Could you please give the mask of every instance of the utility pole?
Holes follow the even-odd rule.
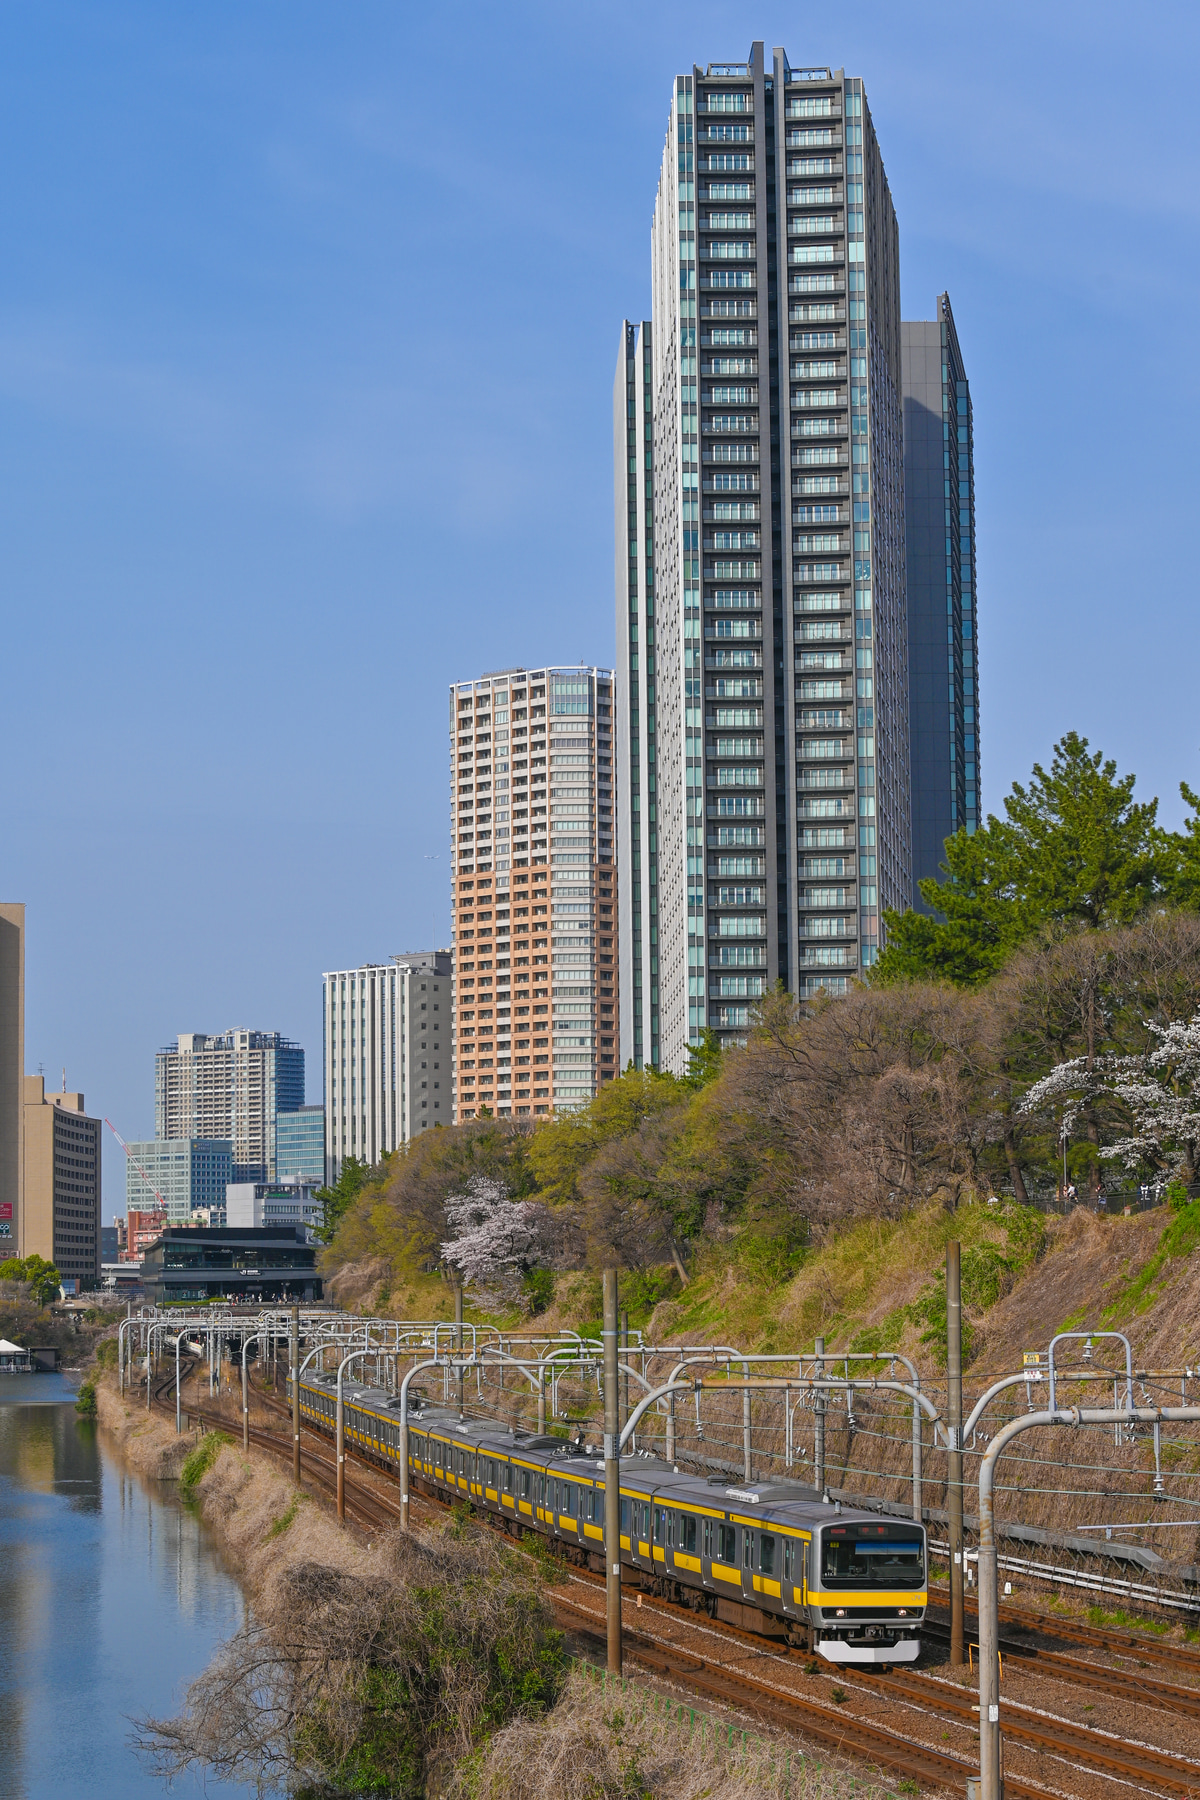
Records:
[[[960,1243],[952,1242],[947,1245],[946,1279],[947,1321],[947,1373],[948,1379],[947,1422],[952,1446],[948,1452],[947,1496],[950,1567],[951,1632],[950,1661],[952,1666],[962,1666],[964,1659],[964,1612],[962,1414],[961,1285]]]
[[[814,1482],[819,1498],[823,1498],[826,1492],[825,1463],[825,1425],[826,1399],[823,1390],[817,1390],[814,1404]],[[818,1380],[823,1380],[825,1375],[824,1352],[824,1337],[815,1337],[815,1365]]]
[[[293,1477],[295,1483],[299,1486],[301,1466],[299,1363],[299,1306],[294,1304],[292,1311],[289,1350],[290,1369],[292,1380]]]
[[[622,1669],[622,1625],[620,1571],[619,1414],[618,1357],[618,1297],[617,1274],[613,1268],[603,1271],[604,1451],[605,1505],[604,1532],[606,1575],[607,1663],[609,1673],[620,1674]]]

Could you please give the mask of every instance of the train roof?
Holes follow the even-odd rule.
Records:
[[[726,1514],[761,1508],[766,1516],[785,1506],[793,1523],[811,1525],[835,1518],[844,1523],[881,1520],[878,1511],[829,1502],[811,1485],[775,1480],[742,1481],[717,1475],[705,1477],[681,1471],[653,1453],[638,1452],[621,1456],[621,1486],[647,1489],[650,1494],[669,1496],[673,1503]],[[600,1483],[605,1465],[594,1444],[575,1443],[552,1434],[532,1432],[478,1418],[460,1420],[455,1410],[417,1396],[424,1403],[412,1408],[413,1393],[410,1389],[410,1425],[461,1441],[465,1446],[495,1454],[528,1457],[547,1469]],[[396,1418],[399,1396],[377,1388],[343,1386],[343,1399],[380,1416]],[[901,1528],[922,1529],[915,1522],[883,1516],[885,1522]],[[317,1378],[313,1384],[325,1388],[336,1387],[336,1380]]]

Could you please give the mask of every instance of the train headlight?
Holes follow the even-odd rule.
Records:
[[[840,1618],[845,1618],[846,1614],[846,1609],[842,1608],[843,1609],[836,1609],[835,1613],[835,1617]]]
[[[897,1616],[901,1618],[905,1618],[909,1615],[907,1609],[898,1609],[898,1613]]]

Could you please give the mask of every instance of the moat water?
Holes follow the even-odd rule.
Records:
[[[129,1739],[134,1718],[171,1716],[219,1643],[237,1630],[243,1619],[243,1596],[194,1514],[180,1503],[174,1485],[143,1481],[119,1465],[94,1424],[76,1417],[74,1388],[59,1375],[0,1376],[0,1800],[157,1800],[169,1790],[135,1754]],[[188,1776],[174,1782],[173,1794],[230,1800],[252,1789]]]

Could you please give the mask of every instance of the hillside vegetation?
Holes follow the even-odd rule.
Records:
[[[903,1349],[933,1374],[944,1357],[944,1251],[950,1238],[962,1243],[967,1363],[973,1373],[1009,1365],[1066,1323],[1123,1324],[1162,1367],[1193,1354],[1192,1247],[1200,1230],[1189,1192],[1200,1186],[1200,836],[1195,817],[1176,835],[1157,826],[1157,802],[1135,802],[1134,781],[1070,734],[978,833],[947,840],[944,884],[926,887],[941,915],[891,915],[888,947],[870,983],[802,1004],[780,990],[762,997],[742,1045],[722,1051],[711,1035],[691,1051],[686,1074],[631,1068],[585,1108],[544,1121],[485,1117],[424,1134],[374,1170],[350,1161],[327,1198],[326,1278],[343,1304],[413,1317],[448,1315],[453,1281],[464,1283],[469,1317],[579,1327],[598,1325],[600,1268],[616,1264],[631,1322],[657,1340],[723,1341],[768,1353],[810,1349],[817,1334],[839,1349]],[[1028,1204],[1070,1189],[1091,1203],[1064,1220]],[[1125,1218],[1120,1197],[1152,1186],[1160,1206]]]

